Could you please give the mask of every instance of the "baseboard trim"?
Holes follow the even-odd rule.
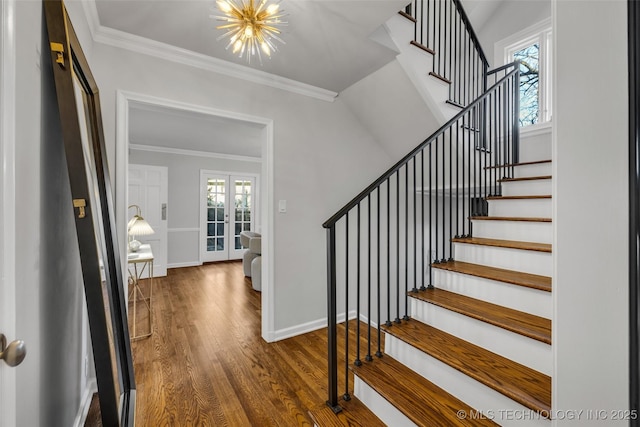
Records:
[[[204,264],[198,261],[190,261],[192,262],[172,263],[167,265],[167,269],[179,268],[188,267],[202,266]]]
[[[77,414],[72,427],[84,427],[86,419],[92,400],[93,394],[97,392],[97,384],[95,379],[92,379],[87,382],[83,391],[81,403]]]
[[[274,331],[273,333],[269,334],[273,341],[278,341],[318,330],[327,327],[328,323],[327,318],[323,318],[290,327]],[[337,316],[337,322],[344,322],[345,318],[345,314],[340,312]],[[356,318],[356,310],[349,311],[349,319],[351,320]]]

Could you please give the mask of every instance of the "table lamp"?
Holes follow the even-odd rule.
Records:
[[[127,227],[129,239],[128,248],[130,252],[136,252],[140,247],[142,243],[135,239],[135,236],[148,235],[155,233],[153,229],[149,224],[141,215],[141,208],[137,205],[130,205],[128,209],[135,207],[136,209],[136,213],[127,224]]]

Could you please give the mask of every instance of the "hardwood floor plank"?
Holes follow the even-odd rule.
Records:
[[[153,303],[154,331],[151,337],[133,342],[132,348],[137,389],[136,417],[138,426],[240,426],[290,426],[309,427],[313,425],[309,412],[323,404],[327,398],[327,333],[324,329],[274,343],[266,343],[261,336],[261,294],[252,289],[250,280],[244,277],[240,261],[169,270],[167,277],[154,279],[154,298]],[[346,373],[352,395],[353,375],[341,362],[338,382],[340,394],[344,393]],[[349,328],[350,361],[355,358],[355,321],[351,321]],[[344,325],[339,325],[338,353],[341,361],[344,357]],[[366,325],[361,324],[361,336],[366,336]]]

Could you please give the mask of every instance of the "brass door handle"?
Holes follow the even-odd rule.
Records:
[[[14,367],[18,365],[23,361],[26,356],[26,344],[21,340],[15,340],[7,345],[6,341],[6,337],[2,334],[0,334],[0,359],[4,360],[5,363],[11,367]]]

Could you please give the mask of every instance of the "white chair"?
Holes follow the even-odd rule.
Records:
[[[243,231],[240,235],[241,245],[247,249],[243,255],[243,268],[245,276],[250,277],[252,282],[252,286],[254,290],[259,291],[261,290],[261,234],[249,231]]]

